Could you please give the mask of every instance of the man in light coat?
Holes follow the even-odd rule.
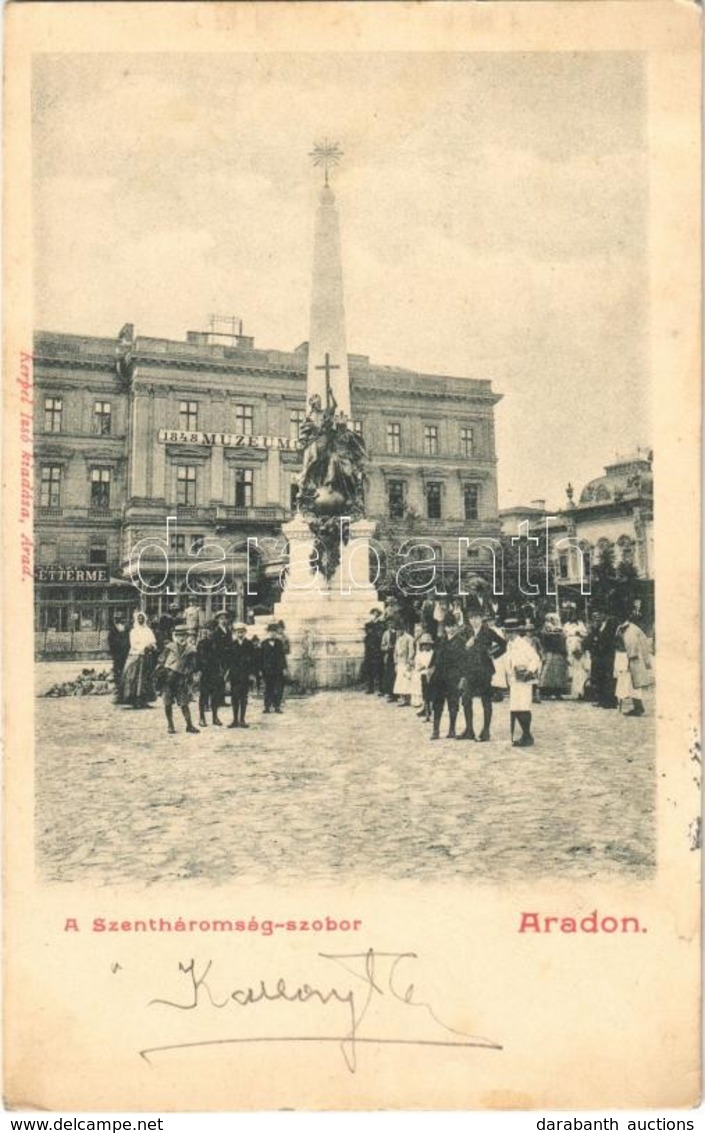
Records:
[[[643,699],[637,694],[642,690],[653,683],[653,677],[650,648],[648,638],[640,628],[631,618],[627,618],[619,627],[618,632],[624,644],[632,686],[634,691],[637,695],[632,696],[633,707],[625,716],[641,716],[645,714]]]

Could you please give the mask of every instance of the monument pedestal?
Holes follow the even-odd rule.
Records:
[[[281,529],[289,543],[289,569],[286,589],[272,616],[274,620],[283,620],[290,643],[289,670],[293,679],[318,688],[337,688],[351,686],[359,681],[364,652],[364,625],[369,619],[371,606],[378,602],[377,592],[369,580],[369,547],[376,525],[364,519],[351,524],[349,542],[341,547],[341,561],[330,581],[311,569],[314,538],[305,520],[298,516]],[[273,619],[262,618],[263,624]]]

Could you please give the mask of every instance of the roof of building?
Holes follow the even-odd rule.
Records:
[[[35,359],[49,366],[59,366],[69,359],[81,367],[113,368],[118,358],[128,353],[131,363],[147,367],[167,365],[171,368],[228,373],[277,374],[299,379],[306,378],[308,343],[301,343],[293,352],[255,348],[253,338],[244,335],[234,336],[231,346],[219,341],[209,341],[206,333],[189,332],[185,341],[136,335],[132,326],[128,324],[114,339],[103,337],[38,330],[35,334]],[[503,396],[493,391],[491,380],[455,375],[431,374],[393,366],[373,364],[367,355],[348,354],[350,380],[358,390],[405,392],[433,397],[468,398],[493,405]]]
[[[582,490],[577,507],[584,507],[598,504],[636,500],[643,496],[653,494],[652,453],[638,450],[635,454],[618,459],[610,465],[605,466],[605,474],[588,482]]]

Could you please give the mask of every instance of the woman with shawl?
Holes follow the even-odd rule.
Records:
[[[584,699],[585,686],[590,672],[590,660],[584,649],[587,633],[587,629],[583,621],[578,618],[575,605],[569,604],[566,609],[566,613],[563,629],[565,637],[570,682],[571,698],[578,700]]]
[[[558,613],[548,613],[545,618],[543,629],[540,636],[540,640],[543,656],[543,664],[539,684],[542,695],[548,697],[553,696],[559,700],[567,690],[569,681],[566,640]]]
[[[152,677],[156,652],[156,637],[148,625],[146,615],[140,611],[136,611],[133,618],[133,626],[129,634],[130,647],[122,677],[122,702],[136,708],[145,708],[157,698]]]
[[[406,626],[402,625],[394,645],[395,680],[393,688],[393,694],[401,699],[397,702],[399,706],[409,706],[411,702],[412,684],[412,676],[415,648],[414,638]]]

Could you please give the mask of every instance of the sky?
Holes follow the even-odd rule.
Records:
[[[382,363],[433,373],[488,379],[503,397],[496,410],[500,507],[543,498],[560,507],[569,480],[579,489],[616,455],[650,443],[648,308],[648,212],[647,93],[642,58],[627,53],[293,54],[147,54],[47,55],[36,57],[33,74],[33,170],[35,326],[47,330],[113,336],[129,321],[139,334],[183,339],[187,330],[205,329],[212,313],[237,315],[260,348],[290,350],[308,337],[313,220],[321,176],[307,157],[317,140],[338,140],[346,156],[332,178],[340,213],[349,351]]]

